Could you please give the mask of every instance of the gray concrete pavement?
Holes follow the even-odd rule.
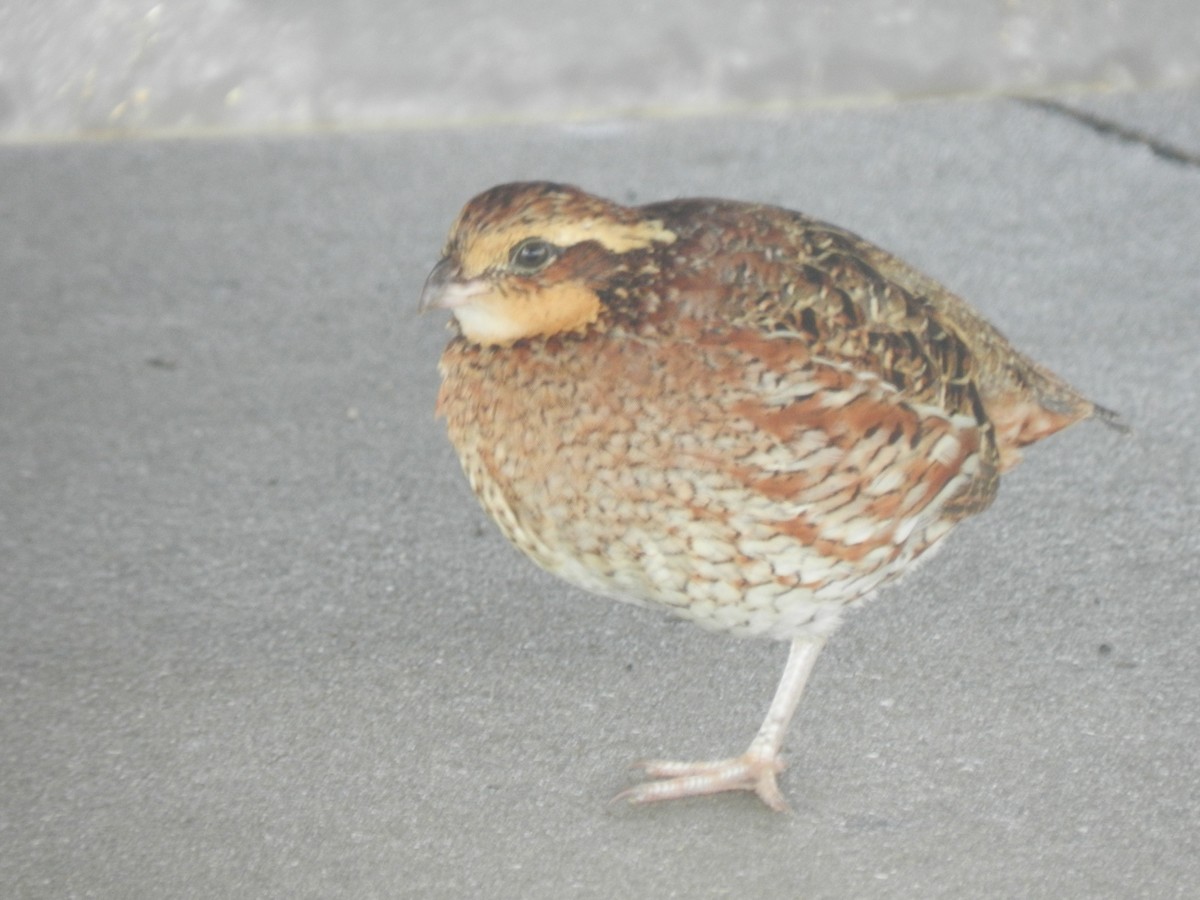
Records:
[[[1192,0],[1063,0],[1052,3],[986,0],[845,0],[835,3],[723,0],[678,4],[580,0],[524,0],[518,2],[379,0],[327,4],[308,0],[233,0],[221,3],[61,0],[53,3],[0,3],[0,137],[117,133],[125,134],[286,130],[462,120],[541,119],[685,110],[710,113],[763,105],[786,107],[935,95],[1039,92],[1072,86],[1116,90],[1194,84],[1200,76],[1200,5]]]
[[[1048,109],[997,99],[754,117],[458,129],[297,138],[0,147],[0,895],[7,897],[1189,897],[1200,880],[1200,777],[1198,769],[1200,490],[1195,387],[1200,383],[1200,169]],[[788,742],[787,817],[740,795],[636,810],[608,803],[639,756],[736,752],[755,729],[783,663],[783,646],[724,638],[568,589],[511,552],[474,504],[432,410],[442,322],[415,316],[416,295],[454,212],[471,194],[499,180],[556,177],[626,200],[710,193],[784,203],[859,230],[960,290],[1026,350],[1129,419],[1133,438],[1086,424],[1033,449],[987,514],[962,526],[939,558],[850,619],[822,657]],[[1177,118],[1200,116],[1200,93],[1103,98],[1103,115],[1200,152]]]

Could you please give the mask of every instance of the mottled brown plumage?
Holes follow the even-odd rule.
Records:
[[[524,183],[499,186],[476,197],[462,210],[421,302],[453,311],[457,333],[442,357],[438,407],[475,493],[506,536],[539,565],[588,590],[630,602],[662,606],[706,628],[793,641],[788,666],[761,732],[742,757],[701,763],[647,762],[652,781],[624,793],[637,803],[730,789],[751,789],[777,810],[785,805],[775,783],[782,737],[816,655],[846,608],[904,573],[963,517],[983,510],[994,498],[1000,473],[1017,464],[1021,447],[1101,411],[1058,377],[1019,354],[992,326],[942,286],[850,232],[777,207],[716,200],[679,200],[629,209],[560,184]]]

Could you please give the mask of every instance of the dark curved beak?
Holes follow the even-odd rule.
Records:
[[[462,271],[451,258],[446,257],[441,259],[430,273],[423,288],[418,308],[420,313],[433,308],[453,310],[477,302],[480,297],[487,294],[492,290],[486,278],[464,279]]]
[[[447,288],[453,284],[457,273],[451,260],[447,257],[443,257],[435,266],[426,279],[419,302],[418,311],[423,312],[433,308],[446,308]]]

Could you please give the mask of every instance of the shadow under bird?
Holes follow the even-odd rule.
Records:
[[[713,199],[682,199],[629,208],[561,184],[534,182],[499,185],[470,200],[459,216],[422,293],[421,307],[450,310],[455,334],[443,353],[438,410],[476,496],[507,538],[541,567],[586,590],[627,602],[662,607],[707,629],[790,641],[790,656],[765,720],[744,754],[700,762],[651,761],[640,764],[651,779],[618,795],[638,803],[735,790],[752,790],[773,810],[786,808],[776,780],[784,735],[818,654],[847,609],[911,569],[961,520],[988,507],[1002,475],[1021,460],[1021,448],[1088,417],[1116,418],[1020,352],[965,302],[907,264],[849,231],[778,207]]]

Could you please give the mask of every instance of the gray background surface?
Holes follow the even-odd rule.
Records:
[[[288,0],[225,0],[219,3],[58,0],[40,3],[0,3],[0,133],[11,137],[105,133],[124,134],[288,130],[345,126],[431,126],[452,121],[591,119],[619,115],[712,114],[747,108],[886,102],[897,97],[1062,89],[1111,90],[1189,85],[1200,79],[1200,5],[1193,0],[848,0],[837,1],[709,0],[699,3],[649,3],[642,0],[447,0],[363,0],[335,3]]]
[[[1058,96],[1050,107],[1002,97],[564,123],[516,124],[178,141],[11,143],[0,151],[0,896],[10,897],[877,897],[1189,897],[1200,880],[1200,776],[1197,771],[1200,624],[1195,613],[1200,537],[1196,410],[1200,367],[1200,92],[1195,88]],[[557,177],[627,201],[710,193],[782,203],[842,223],[893,249],[966,295],[1022,347],[1132,422],[1132,438],[1087,423],[1032,449],[988,513],[961,526],[939,558],[850,618],[823,655],[787,743],[790,816],[772,815],[751,797],[727,796],[634,810],[610,803],[637,757],[739,752],[756,728],[784,661],[783,645],[728,639],[568,589],[512,552],[476,507],[433,412],[442,321],[415,315],[415,299],[454,212],[474,192],[500,180]],[[69,132],[87,121],[47,118],[21,99],[9,131]],[[449,84],[444,117],[459,113]]]

